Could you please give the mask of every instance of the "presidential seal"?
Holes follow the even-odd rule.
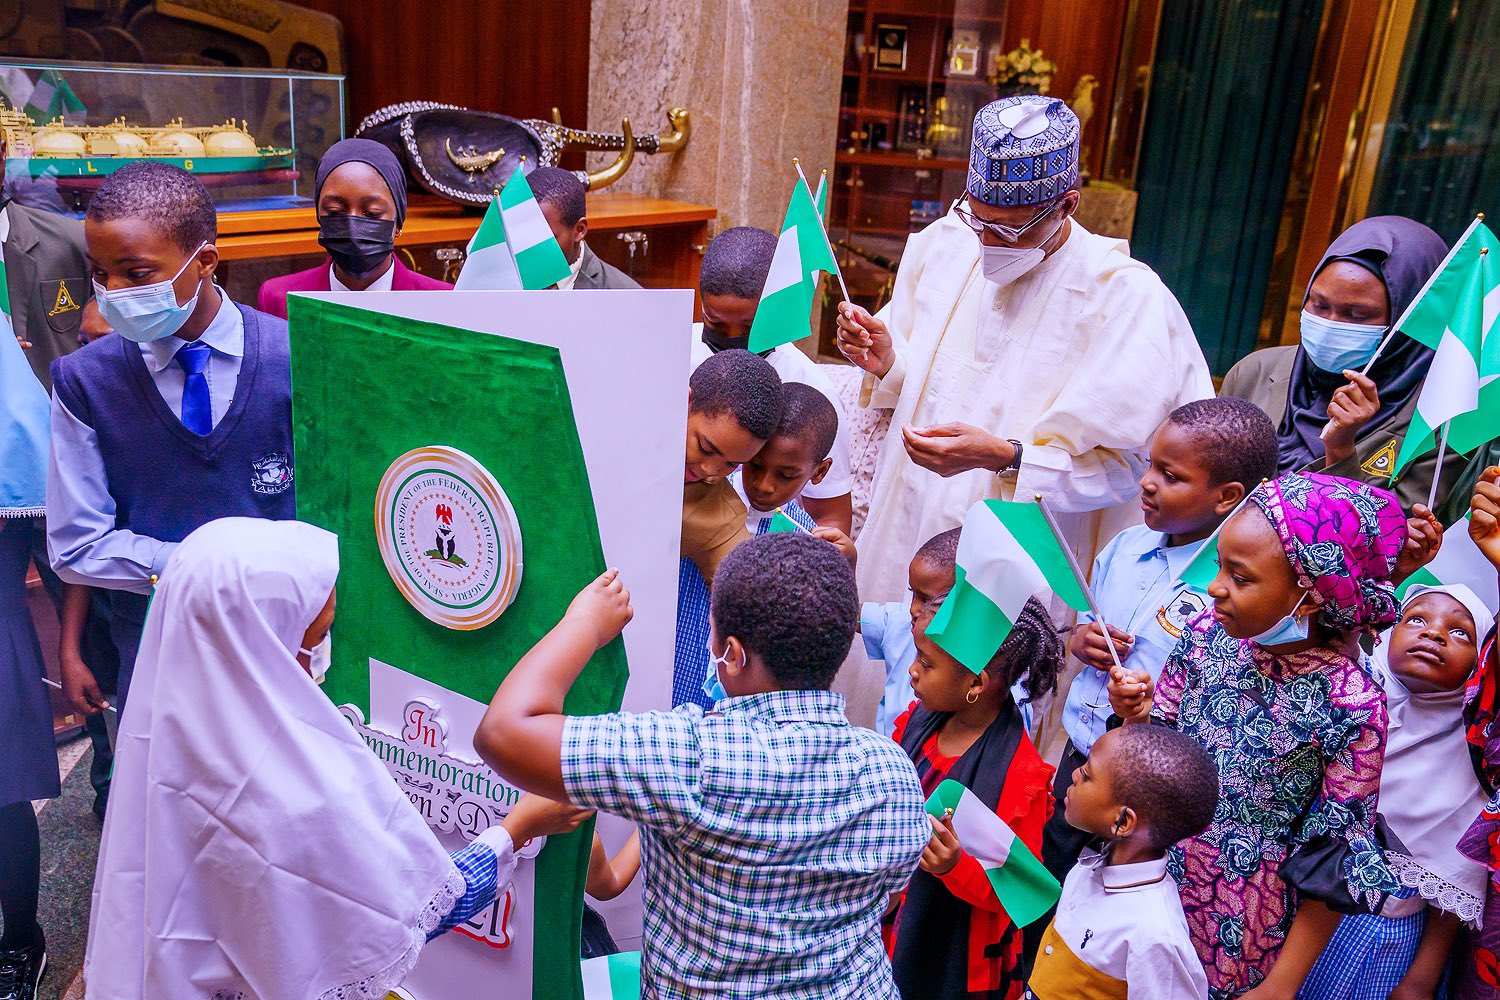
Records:
[[[375,502],[375,530],[382,559],[396,587],[413,607],[430,620],[455,630],[477,630],[496,620],[513,601],[520,586],[522,571],[522,538],[511,502],[492,475],[470,455],[446,446],[431,446],[412,450],[396,459],[382,477]]]

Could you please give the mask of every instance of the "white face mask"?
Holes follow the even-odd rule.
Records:
[[[331,631],[316,645],[312,648],[299,647],[298,653],[309,656],[309,672],[312,678],[316,683],[321,685],[326,678],[326,674],[331,665]]]
[[[1066,213],[1039,247],[1023,248],[1004,246],[992,246],[981,243],[981,265],[983,276],[987,281],[1002,287],[1014,282],[1039,265],[1046,256],[1046,252],[1043,248],[1057,233],[1068,220]]]
[[[206,241],[194,250],[172,278],[146,285],[107,290],[96,281],[92,282],[95,299],[102,317],[117,334],[136,343],[145,343],[171,336],[180,330],[196,307],[199,296],[197,290],[186,304],[178,304],[173,284],[207,245]]]
[[[715,702],[727,699],[729,695],[723,685],[718,673],[719,667],[727,662],[727,648],[726,655],[721,657],[714,654],[711,636],[706,647],[709,658],[709,666],[706,678],[702,688],[704,694],[710,699]]]

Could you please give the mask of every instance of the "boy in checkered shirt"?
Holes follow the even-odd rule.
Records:
[[[563,698],[593,652],[616,637],[632,615],[628,593],[612,569],[579,594],[559,624],[525,656],[501,685],[475,737],[475,747],[490,765],[517,787],[622,815],[641,827],[646,885],[642,972],[643,998],[750,997],[898,998],[878,928],[891,894],[906,885],[930,837],[921,788],[909,759],[892,740],[848,723],[842,697],[827,690],[851,646],[859,610],[852,571],[835,546],[805,533],[773,533],[744,542],[723,560],[712,586],[711,657],[728,696],[709,711],[690,705],[668,712],[580,717],[563,715]]]

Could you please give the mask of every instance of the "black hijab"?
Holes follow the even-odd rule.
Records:
[[[407,206],[407,192],[404,172],[394,153],[382,143],[362,138],[348,138],[333,144],[320,160],[316,174],[314,200],[320,199],[322,188],[327,178],[335,169],[349,162],[362,162],[372,167],[382,176],[389,190],[395,209],[395,221],[398,229],[403,228]]]
[[[1363,266],[1382,280],[1388,295],[1391,322],[1398,320],[1442,261],[1448,249],[1442,238],[1427,226],[1401,216],[1377,216],[1356,223],[1334,240],[1313,272],[1313,281],[1330,262],[1345,260]],[[1279,472],[1297,470],[1325,456],[1321,433],[1328,422],[1327,408],[1334,392],[1348,382],[1341,374],[1320,370],[1300,347],[1296,352],[1289,387],[1287,407],[1278,427]],[[1367,426],[1375,426],[1402,408],[1419,391],[1435,352],[1412,338],[1398,335],[1392,339],[1368,373],[1378,388],[1380,408]]]

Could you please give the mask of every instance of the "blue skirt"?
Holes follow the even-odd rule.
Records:
[[[1387,1000],[1389,994],[1400,982],[1414,961],[1425,925],[1426,909],[1412,915],[1393,919],[1365,914],[1345,916],[1299,991],[1297,1000]]]
[[[60,790],[50,704],[43,681],[44,667],[40,645],[28,608],[25,581],[34,527],[33,519],[7,519],[0,528],[0,763],[0,807],[17,802],[57,797]]]

